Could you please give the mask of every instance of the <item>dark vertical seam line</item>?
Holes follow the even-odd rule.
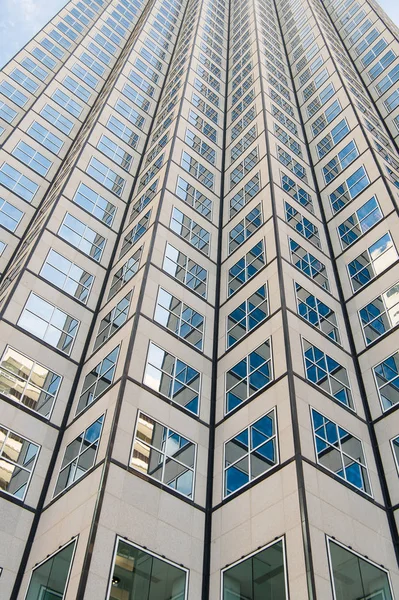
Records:
[[[202,600],[209,600],[210,596],[211,555],[212,543],[212,529],[214,474],[214,464],[216,425],[216,414],[217,392],[219,329],[221,288],[223,230],[225,183],[227,135],[228,99],[230,53],[230,36],[232,1],[228,0],[228,14],[226,48],[225,77],[226,77],[225,87],[222,146],[221,180],[219,210],[218,239],[216,266],[216,282],[213,339],[211,386],[209,424],[206,500],[206,506],[204,530],[204,547],[202,581]]]
[[[395,519],[393,514],[389,491],[377,440],[367,399],[366,389],[363,380],[346,304],[336,263],[332,244],[329,229],[326,224],[326,220],[323,202],[322,202],[311,155],[309,162],[315,185],[316,193],[320,199],[319,206],[322,218],[325,235],[331,257],[331,265],[333,270],[344,321],[356,375],[357,384],[358,384],[366,419],[369,434],[378,476],[380,483],[390,531],[397,561],[399,566],[399,548],[398,531]],[[319,25],[319,30],[323,40],[349,101],[353,108],[352,98],[348,92],[341,75],[336,67],[335,62],[329,47],[326,42],[322,28]],[[310,2],[308,2],[309,7],[316,24],[318,24]],[[305,141],[307,146],[311,147],[306,132],[304,128]],[[303,123],[302,114],[299,110],[299,116],[301,123]],[[360,122],[357,111],[354,112]]]
[[[135,316],[133,322],[117,398],[102,472],[101,481],[97,494],[96,506],[94,510],[84,559],[76,599],[83,600],[85,592],[100,519],[111,462],[114,445],[120,417],[130,364],[133,353],[137,330],[144,298],[144,293],[149,270],[151,265],[151,257],[155,242],[157,228],[166,187],[163,185],[159,200],[147,257]],[[163,83],[152,122],[150,126],[135,180],[128,203],[129,206],[134,195],[141,167],[144,160],[159,107],[163,98],[163,94],[173,62],[180,35],[182,31],[189,3],[187,2],[181,21]],[[178,118],[180,116],[184,93],[182,93],[178,115],[175,121],[173,137],[167,166],[165,172],[164,180],[165,182],[171,165],[171,157],[176,137]],[[152,8],[156,5],[154,0]],[[148,18],[153,13],[149,12]],[[185,85],[187,85],[187,74]]]
[[[307,584],[309,600],[316,600],[316,585],[315,581],[308,512],[303,467],[301,456],[301,446],[296,399],[295,385],[292,360],[286,297],[284,283],[284,272],[280,244],[279,227],[276,209],[276,204],[270,147],[269,133],[265,100],[265,93],[263,82],[262,64],[259,47],[259,34],[255,17],[256,38],[262,102],[262,106],[267,152],[267,160],[269,173],[270,191],[274,225],[278,273],[280,289],[281,310],[287,372],[287,376],[292,424],[295,458],[295,462],[298,484],[298,498],[300,513]],[[273,0],[276,16],[279,24],[281,40],[286,54],[286,62],[290,71],[289,59],[286,52],[285,43],[280,24],[278,11],[275,0]],[[256,18],[255,6],[253,14]],[[292,86],[294,90],[294,83],[292,79]],[[296,109],[299,113],[299,105]]]
[[[65,413],[60,428],[46,475],[36,511],[27,540],[15,581],[10,600],[16,600],[18,595],[35,535],[37,530],[40,518],[48,491],[51,479],[61,445],[64,432],[65,432],[80,377],[86,361],[91,338],[111,271],[116,253],[117,247],[123,231],[123,227],[130,207],[130,197],[124,210],[124,215],[119,229],[114,247],[98,298],[97,304],[86,339],[82,354],[82,356],[71,390]],[[151,128],[150,128],[137,169],[137,174],[141,167],[148,142]],[[133,30],[131,36],[135,33],[137,25],[142,28],[141,15]],[[150,4],[155,4],[155,0],[150,0],[142,12],[143,15]],[[131,49],[124,62],[123,67],[128,60],[130,55],[134,48],[134,42]],[[92,126],[91,132],[98,121],[99,115]],[[76,160],[76,164],[79,159],[81,152]],[[137,178],[135,178],[133,185],[135,185]],[[133,194],[133,189],[130,196]]]
[[[57,196],[45,210],[47,216],[43,220],[41,231],[37,232],[36,240],[30,243],[31,247],[26,253],[20,270],[4,291],[0,295],[5,294],[4,298],[0,300],[0,319],[4,314],[10,302],[11,298],[22,278],[24,271],[36,249],[42,234],[50,220],[58,204],[60,198],[69,182],[71,176],[86,148],[88,140],[99,120],[118,79],[121,74],[138,39],[137,33],[141,30],[148,15],[146,11],[151,2],[149,1],[143,10],[117,59],[113,68],[110,72],[107,79],[82,124],[59,168],[40,203],[36,208],[29,224],[20,240],[0,278],[0,290],[3,281],[7,279],[8,270],[14,267],[13,263],[29,234],[29,229],[35,225],[36,219],[40,218],[41,207],[45,206],[52,191],[57,182],[57,178],[59,174],[63,175],[62,170],[63,166],[73,157],[69,165],[69,171],[65,174],[64,181],[57,193]],[[111,88],[108,93],[101,97],[109,82],[109,78],[113,75],[116,70],[117,74]],[[86,126],[99,104],[103,105],[85,132]],[[75,156],[75,148],[80,144],[82,146]],[[81,142],[80,135],[85,139],[85,143]],[[137,178],[133,179],[133,190]],[[131,43],[130,49],[126,51],[126,47]],[[118,232],[111,230],[115,233],[118,239]],[[130,205],[128,200],[126,206]],[[154,4],[156,0],[151,0]]]

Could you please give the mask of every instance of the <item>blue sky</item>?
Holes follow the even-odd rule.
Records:
[[[67,2],[64,0],[0,0],[1,19],[0,22],[0,68],[46,24]]]
[[[66,0],[0,0],[1,17],[0,26],[0,68],[42,27],[66,4]],[[399,4],[398,0],[380,0],[381,5],[395,23],[399,25]]]

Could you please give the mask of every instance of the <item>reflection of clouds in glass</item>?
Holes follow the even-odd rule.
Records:
[[[160,388],[162,373],[150,365],[148,365],[145,374],[144,379],[144,383],[153,389],[157,390],[161,389]]]
[[[392,263],[396,261],[398,257],[395,246],[393,244],[391,237],[389,233],[387,233],[374,244],[370,248],[370,253],[371,257],[374,262],[374,267],[376,274],[381,273],[392,265]]]

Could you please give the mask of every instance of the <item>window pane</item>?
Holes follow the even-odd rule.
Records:
[[[109,600],[119,600],[124,597],[133,600],[180,600],[184,600],[186,587],[186,574],[184,570],[122,540],[118,540],[118,544],[113,571],[111,578]]]
[[[193,498],[194,475],[196,445],[187,439],[143,413],[139,413],[136,432],[131,460],[131,467],[151,477],[191,499]]]
[[[201,379],[200,373],[195,369],[156,345],[152,342],[150,342],[146,367],[143,382],[146,385],[175,402],[194,414],[198,414],[199,408],[199,403]]]
[[[0,490],[21,500],[24,499],[35,464],[39,449],[39,446],[0,425]]]
[[[97,454],[104,419],[104,415],[102,415],[66,447],[55,489],[54,496],[70,486],[84,475],[94,466]]]
[[[281,540],[234,566],[227,569],[223,572],[223,600],[257,600],[263,599],[287,600],[287,595],[285,571],[284,548],[283,543]]]
[[[226,497],[261,475],[267,472],[278,463],[276,420],[275,411],[272,410],[247,428],[242,431],[224,445],[225,450],[224,467],[224,496]]]
[[[24,329],[67,354],[71,352],[72,347],[79,325],[79,321],[33,293],[31,293],[18,321],[18,325]]]
[[[76,541],[73,541],[38,567],[34,569],[25,600],[48,600],[63,599],[66,591],[68,581],[68,577],[74,552]]]
[[[53,405],[61,383],[62,378],[58,375],[37,362],[14,349],[7,347],[1,360],[0,367],[0,392],[10,398],[24,405],[45,417],[49,417]]]
[[[363,449],[363,445],[361,441],[343,428],[316,411],[312,408],[312,418],[317,461],[322,466],[353,486],[371,496],[371,490],[367,468]]]
[[[393,600],[390,588],[388,576],[387,572],[329,539],[329,546],[331,562],[331,567],[336,600],[356,600],[360,599],[385,600]]]

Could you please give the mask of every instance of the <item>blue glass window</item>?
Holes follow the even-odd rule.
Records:
[[[344,480],[351,485],[364,492],[371,496],[371,488],[363,449],[363,445],[361,441],[343,428],[313,409],[312,410],[312,421],[314,434],[317,462],[325,468]]]
[[[241,360],[226,373],[226,413],[232,411],[259,391],[269,385],[273,379],[273,370],[271,348],[271,339],[269,338],[253,351]]]
[[[318,348],[307,341],[303,339],[303,347],[306,378],[314,384],[343,404],[353,409],[353,402],[347,370],[331,357],[327,355]]]
[[[228,276],[228,296],[230,296],[234,293],[251,278],[266,264],[266,260],[263,239],[254,246],[240,259],[229,269]]]
[[[275,409],[274,409],[250,425],[224,444],[224,497],[228,496],[268,471],[278,464],[278,446]]]
[[[250,331],[267,318],[269,314],[269,307],[267,285],[265,284],[259,288],[248,298],[233,310],[227,317],[227,348],[231,347]]]
[[[374,225],[382,219],[383,215],[375,196],[374,196],[359,208],[338,227],[338,231],[342,246],[344,249],[353,243],[363,235]]]

